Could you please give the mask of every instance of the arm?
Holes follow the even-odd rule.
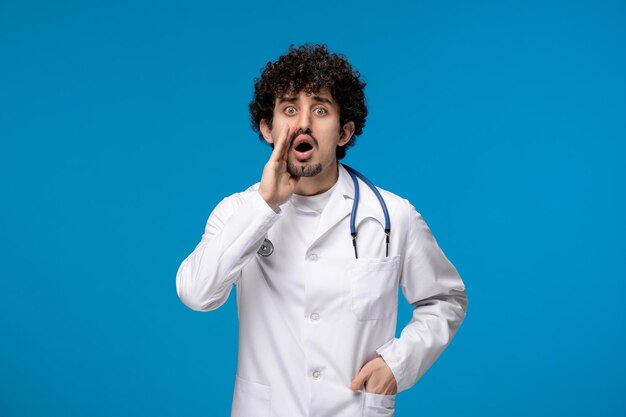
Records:
[[[412,387],[434,362],[448,345],[464,319],[467,307],[467,298],[464,284],[455,268],[445,256],[421,215],[409,204],[409,229],[400,284],[404,296],[410,304],[415,306],[411,319],[402,331],[400,337],[391,340],[377,350],[394,374],[399,392]]]
[[[193,310],[202,311],[214,310],[224,304],[228,297],[232,288],[245,264],[252,259],[262,242],[263,237],[279,216],[263,199],[257,191],[235,194],[219,203],[210,215],[201,240],[194,250],[182,263],[177,271],[176,282],[177,293],[182,302]]]
[[[251,260],[261,244],[264,235],[278,218],[279,206],[287,201],[293,192],[299,179],[291,176],[287,171],[286,161],[290,143],[297,133],[288,127],[278,137],[272,153],[264,168],[258,191],[236,194],[222,201],[210,215],[201,241],[194,250],[182,263],[177,271],[176,282],[177,294],[184,304],[195,310],[202,311],[214,310],[224,304],[243,267]]]

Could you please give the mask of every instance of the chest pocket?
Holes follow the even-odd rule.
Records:
[[[371,259],[356,259],[348,272],[351,296],[351,309],[359,320],[372,320],[390,318],[396,313],[398,300],[398,286],[400,255],[390,257]]]

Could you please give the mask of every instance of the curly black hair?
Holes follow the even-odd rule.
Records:
[[[249,105],[252,129],[259,134],[259,139],[264,140],[259,128],[260,120],[265,119],[271,128],[275,99],[286,93],[304,91],[308,93],[317,93],[323,88],[328,88],[332,96],[338,103],[340,110],[340,132],[345,123],[352,121],[355,125],[354,135],[346,145],[337,147],[336,152],[337,159],[345,158],[346,148],[353,146],[357,136],[362,133],[368,112],[365,100],[364,90],[366,83],[360,80],[360,73],[351,66],[345,56],[335,53],[330,53],[325,45],[304,44],[296,48],[291,44],[288,51],[275,62],[268,62],[262,72],[260,78],[256,78],[254,84],[254,96]]]

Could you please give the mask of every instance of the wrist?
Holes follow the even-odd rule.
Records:
[[[260,195],[269,207],[276,212],[279,212],[279,208],[280,204],[277,200],[269,197],[265,195],[265,193],[261,190],[258,191]]]

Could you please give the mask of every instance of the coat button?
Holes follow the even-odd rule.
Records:
[[[318,313],[312,313],[310,316],[311,320],[315,321],[319,320],[320,316]]]
[[[316,261],[320,258],[319,257],[317,254],[313,253],[308,256],[308,260],[312,262],[318,262]]]
[[[318,379],[319,379],[321,375],[320,371],[316,370],[312,373],[313,378],[317,380]]]

